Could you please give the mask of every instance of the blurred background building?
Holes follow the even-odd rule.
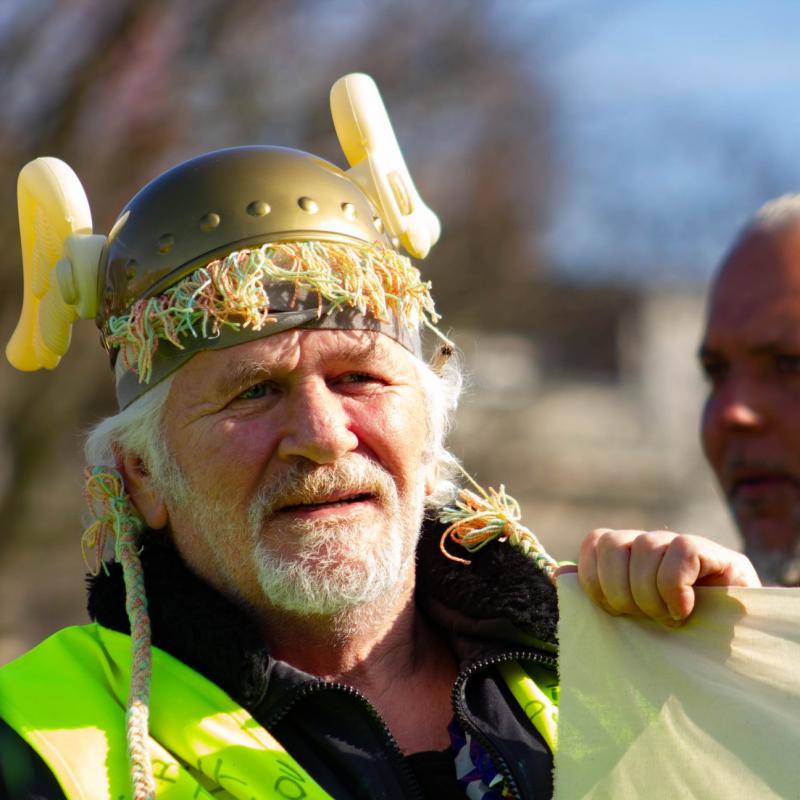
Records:
[[[0,340],[8,340],[19,312],[22,288],[14,186],[22,164],[39,155],[59,156],[74,168],[87,189],[98,232],[106,232],[131,193],[166,168],[209,149],[258,142],[303,148],[345,165],[330,120],[326,94],[335,78],[350,71],[367,71],[377,79],[420,192],[443,219],[444,237],[422,269],[433,280],[438,305],[464,354],[472,379],[451,443],[468,468],[485,486],[503,484],[523,505],[525,521],[559,558],[574,555],[576,542],[594,526],[664,528],[704,533],[731,545],[737,542],[700,456],[696,433],[704,389],[693,359],[702,323],[703,290],[713,265],[743,219],[768,197],[800,187],[800,167],[794,154],[800,120],[796,97],[800,68],[793,36],[800,11],[790,0],[752,4],[739,0],[666,3],[592,1],[346,0],[174,0],[0,0],[0,236],[5,245],[0,281]],[[0,664],[63,624],[83,622],[80,431],[114,409],[110,375],[91,324],[82,324],[58,371],[22,375],[0,362]]]

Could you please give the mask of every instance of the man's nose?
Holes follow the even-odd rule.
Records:
[[[764,426],[766,418],[766,412],[763,392],[758,386],[753,386],[747,382],[736,382],[732,381],[715,393],[710,404],[719,423],[727,428],[747,430],[758,430]]]
[[[342,400],[323,380],[306,383],[293,389],[287,399],[289,415],[284,433],[278,447],[278,454],[281,459],[288,460],[300,458],[319,464],[331,463],[358,447],[358,438],[350,428],[350,420],[342,404]]]

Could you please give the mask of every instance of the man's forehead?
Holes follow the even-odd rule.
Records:
[[[706,327],[702,350],[728,349],[734,347],[755,352],[800,345],[800,224],[769,231],[756,230],[742,238],[734,247],[724,262],[713,285],[709,298]]]
[[[243,365],[255,363],[267,366],[271,364],[291,364],[304,354],[311,351],[322,360],[342,360],[358,362],[389,357],[393,354],[407,354],[406,350],[391,339],[380,333],[355,330],[300,330],[290,331],[219,351],[218,369],[225,372],[239,369]]]
[[[780,315],[791,320],[800,319],[800,225],[795,224],[788,227],[770,231],[754,231],[740,239],[723,262],[711,289],[708,311],[709,324],[732,317],[742,323],[760,316]]]
[[[759,294],[754,296],[735,298],[728,302],[723,297],[710,307],[702,344],[702,349],[718,349],[734,346],[754,351],[763,351],[790,346],[800,347],[800,297],[785,296],[781,297]]]
[[[234,382],[238,377],[245,378],[256,372],[266,372],[273,368],[293,369],[304,356],[313,358],[316,362],[344,362],[356,366],[374,362],[408,362],[415,359],[407,350],[389,337],[381,333],[361,330],[293,330],[238,345],[222,350],[201,352],[178,372],[194,381],[203,376],[215,382]]]
[[[745,286],[755,289],[762,287],[769,289],[800,291],[800,221],[788,223],[775,229],[755,228],[739,239],[728,254],[722,264],[714,284],[714,295],[740,291]]]

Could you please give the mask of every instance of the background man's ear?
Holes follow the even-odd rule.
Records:
[[[147,525],[152,529],[157,530],[166,527],[169,521],[169,516],[164,496],[155,484],[141,457],[133,453],[119,452],[118,457],[119,468],[123,475],[126,487],[134,504]]]

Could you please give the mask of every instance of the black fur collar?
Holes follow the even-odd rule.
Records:
[[[470,556],[463,550],[456,555],[470,558],[469,566],[451,561],[442,555],[439,544],[443,528],[438,522],[428,521],[418,548],[417,589],[418,602],[437,623],[459,634],[490,638],[512,644],[555,648],[558,617],[556,593],[550,581],[533,561],[508,544],[495,541]],[[448,544],[450,551],[460,549],[452,544]]]
[[[532,561],[507,545],[495,542],[475,554],[469,567],[446,559],[439,551],[440,524],[428,521],[418,549],[417,598],[422,610],[448,634],[465,660],[514,646],[543,646],[553,650],[556,640],[557,611],[555,589]],[[246,611],[222,596],[187,568],[177,552],[159,532],[148,531],[141,556],[154,644],[208,677],[246,707],[252,707],[264,698],[272,671],[276,668],[256,627]],[[110,563],[108,572],[88,579],[89,596],[88,609],[92,619],[111,629],[129,633],[121,566]],[[279,663],[281,682],[298,683],[310,677]]]

